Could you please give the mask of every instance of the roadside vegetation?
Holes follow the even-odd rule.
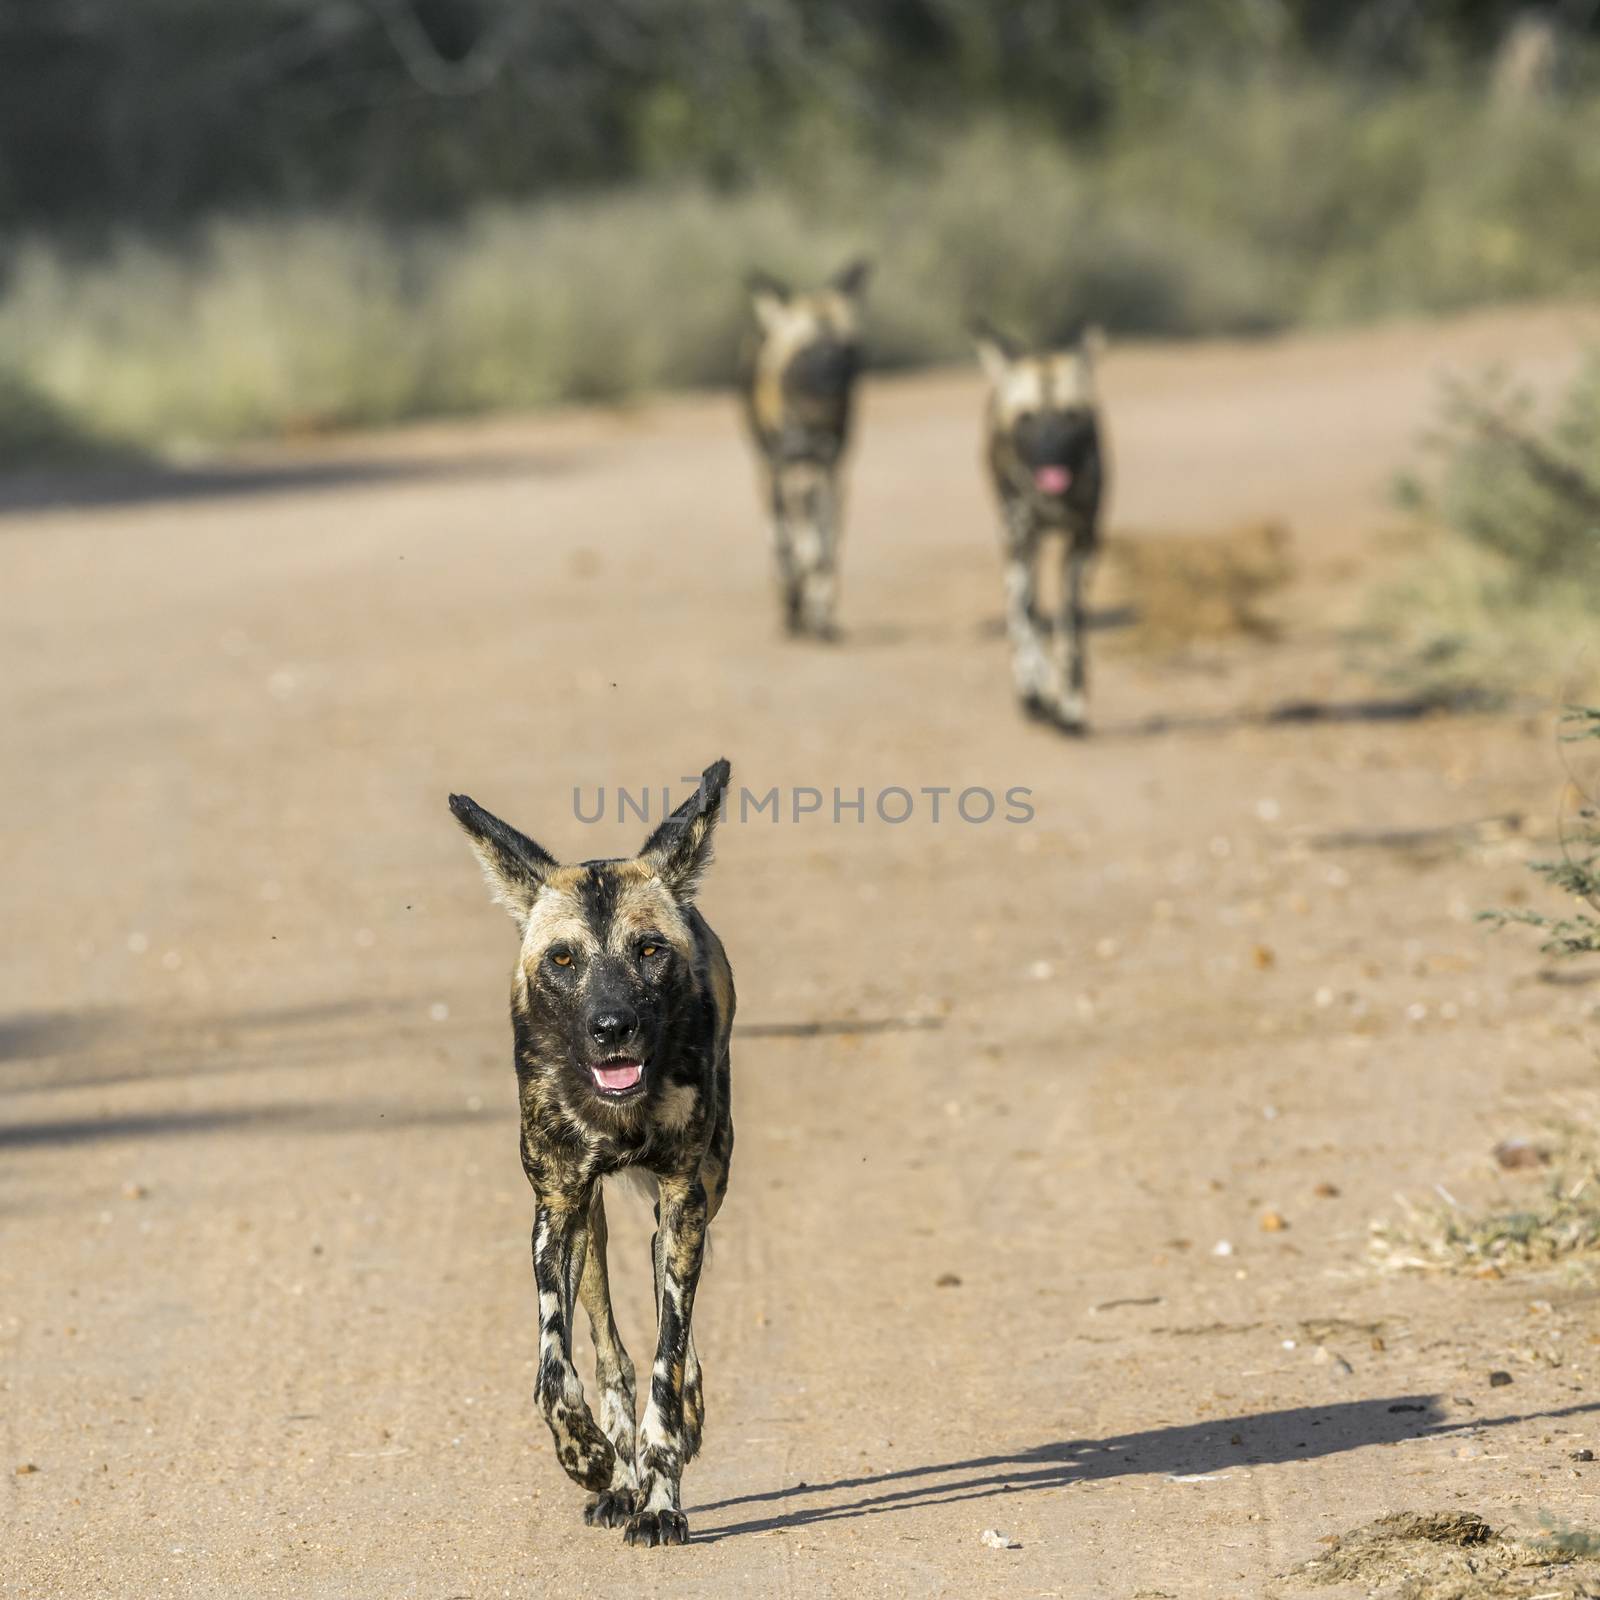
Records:
[[[1372,1242],[1374,1259],[1387,1269],[1437,1271],[1497,1279],[1516,1269],[1549,1268],[1568,1263],[1591,1262],[1600,1245],[1600,1151],[1592,1126],[1573,1126],[1553,1131],[1548,1142],[1518,1141],[1502,1145],[1496,1153],[1502,1167],[1510,1162],[1505,1181],[1523,1189],[1523,1194],[1478,1208],[1459,1205],[1454,1199],[1409,1207],[1401,1218],[1375,1225]]]
[[[870,337],[879,366],[965,359],[964,323],[974,310],[1043,339],[1096,319],[1119,336],[1241,334],[1600,288],[1600,111],[1591,43],[1570,36],[1507,79],[1508,6],[1199,6],[1028,11],[978,0],[935,6],[553,6],[548,13],[484,1],[481,33],[456,39],[427,4],[322,7],[282,0],[270,55],[229,31],[267,23],[216,17],[154,36],[134,26],[142,9],[188,16],[194,0],[84,1],[127,59],[96,88],[120,118],[84,119],[76,99],[45,103],[41,79],[20,86],[63,182],[0,172],[0,455],[28,454],[43,414],[76,439],[178,452],[223,441],[726,383],[734,371],[745,310],[739,285],[754,263],[803,281],[864,250],[876,259]],[[119,180],[122,146],[93,142],[114,125],[138,134],[144,180]],[[285,82],[219,95],[242,59]],[[86,46],[88,21],[39,70]],[[557,84],[550,61],[578,62]]]
[[[1600,577],[1600,353],[1591,354],[1548,418],[1540,417],[1532,396],[1500,373],[1448,387],[1430,446],[1431,466],[1399,485],[1401,505],[1417,519],[1419,550],[1407,574],[1378,597],[1375,620],[1398,650],[1396,658],[1405,677],[1442,696],[1491,693],[1576,699],[1595,687],[1600,675],[1593,600]],[[1566,743],[1595,735],[1593,713],[1577,713],[1563,725]]]
[[[1371,1243],[1375,1259],[1386,1268],[1453,1272],[1495,1278],[1517,1269],[1573,1265],[1591,1273],[1600,1245],[1600,1132],[1593,1117],[1572,1117],[1549,1128],[1545,1137],[1505,1139],[1491,1152],[1502,1188],[1498,1197],[1484,1204],[1464,1205],[1441,1188],[1425,1205],[1408,1205],[1399,1220],[1375,1224]],[[1479,919],[1497,928],[1530,927],[1541,936],[1543,953],[1559,960],[1600,954],[1600,814],[1591,800],[1600,768],[1587,754],[1600,743],[1600,708],[1570,707],[1558,726],[1569,777],[1562,804],[1559,857],[1528,863],[1550,892],[1543,904],[1482,912]]]

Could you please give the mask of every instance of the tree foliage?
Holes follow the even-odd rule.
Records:
[[[1490,51],[1520,7],[1501,0],[1117,0],[523,0],[6,0],[0,7],[0,221],[11,227],[117,221],[156,225],[253,205],[352,205],[389,214],[441,214],[487,198],[514,198],[665,173],[739,185],[821,125],[853,143],[890,147],[912,126],[999,109],[1084,138],[1156,104],[1202,54],[1222,64],[1311,57],[1378,77],[1416,70],[1442,53],[1466,61]],[[1595,4],[1566,0],[1554,12],[1571,34],[1595,32]]]

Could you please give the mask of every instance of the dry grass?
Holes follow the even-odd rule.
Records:
[[[1435,469],[1399,484],[1400,502],[1418,516],[1420,543],[1406,576],[1377,595],[1373,614],[1380,631],[1397,646],[1406,676],[1445,692],[1464,687],[1583,701],[1600,685],[1600,657],[1593,625],[1593,597],[1600,580],[1600,355],[1592,355],[1548,416],[1503,373],[1487,373],[1474,383],[1449,385],[1442,395],[1438,426],[1430,444]]]
[[[1545,1151],[1548,1165],[1511,1177],[1513,1182],[1536,1187],[1521,1203],[1497,1203],[1475,1208],[1448,1201],[1409,1209],[1401,1221],[1375,1225],[1372,1246],[1376,1259],[1386,1268],[1441,1271],[1480,1276],[1498,1276],[1510,1270],[1579,1261],[1600,1251],[1600,1153],[1590,1129],[1566,1128],[1554,1133]]]
[[[1596,1564],[1592,1538],[1569,1530],[1547,1532],[1544,1537],[1529,1538],[1493,1529],[1482,1517],[1466,1512],[1422,1513],[1401,1512],[1382,1517],[1372,1523],[1331,1538],[1329,1549],[1285,1576],[1308,1585],[1360,1584],[1365,1593],[1391,1600],[1520,1600],[1537,1593],[1545,1600],[1582,1600],[1600,1593],[1600,1564]]]
[[[1279,521],[1249,523],[1216,535],[1140,536],[1119,535],[1108,544],[1107,554],[1118,594],[1125,595],[1136,611],[1134,642],[1152,650],[1171,651],[1202,642],[1241,637],[1270,641],[1281,631],[1268,602],[1294,578],[1290,531]]]

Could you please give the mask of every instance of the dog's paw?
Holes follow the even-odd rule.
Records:
[[[609,1491],[602,1491],[593,1497],[584,1508],[583,1519],[586,1525],[607,1528],[622,1527],[632,1516],[633,1497],[631,1492],[617,1493]]]
[[[660,1545],[687,1544],[689,1537],[687,1518],[681,1511],[662,1510],[655,1512],[643,1512],[632,1515],[627,1521],[624,1533],[625,1542],[632,1546],[653,1547]]]
[[[1070,737],[1087,737],[1089,731],[1086,711],[1080,703],[1053,703],[1033,693],[1021,698],[1021,708],[1025,717]]]
[[[1086,700],[1082,692],[1065,693],[1053,708],[1053,720],[1060,731],[1073,737],[1086,737],[1088,732],[1088,717]]]
[[[1054,709],[1046,700],[1036,694],[1028,694],[1021,697],[1019,704],[1023,715],[1028,721],[1046,726],[1054,726],[1056,721]]]

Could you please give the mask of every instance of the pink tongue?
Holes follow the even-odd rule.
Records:
[[[1072,475],[1069,469],[1059,466],[1046,466],[1037,468],[1034,475],[1036,487],[1042,492],[1056,494],[1065,493],[1072,480]]]
[[[592,1069],[597,1084],[605,1090],[623,1090],[632,1087],[639,1082],[642,1072],[641,1063],[634,1061],[625,1061],[607,1065],[595,1065]]]

